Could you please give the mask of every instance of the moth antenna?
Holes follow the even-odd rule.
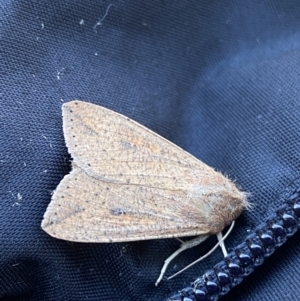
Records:
[[[201,261],[207,257],[212,253],[213,253],[216,248],[223,243],[223,245],[224,245],[224,241],[228,236],[231,232],[234,226],[235,222],[236,221],[233,221],[229,229],[225,235],[224,237],[221,237],[217,244],[207,253],[201,257],[184,268],[166,279],[169,280],[173,278],[189,268],[195,264]],[[224,248],[227,256],[227,253],[225,247],[225,245]],[[223,249],[222,250],[225,256]]]
[[[191,240],[185,242],[180,239],[176,238],[177,240],[181,242],[181,247],[165,260],[164,264],[161,270],[161,272],[155,284],[156,286],[159,284],[163,277],[165,273],[168,266],[172,260],[182,252],[187,249],[191,248],[198,245],[208,238],[210,236],[208,235],[201,235]]]

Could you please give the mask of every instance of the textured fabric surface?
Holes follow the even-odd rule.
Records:
[[[107,107],[130,117],[175,143],[206,163],[232,178],[245,191],[251,193],[250,200],[254,205],[253,209],[242,214],[226,244],[229,252],[242,242],[248,234],[280,205],[280,194],[294,183],[300,175],[300,87],[299,80],[300,50],[300,3],[295,1],[91,1],[2,0],[0,6],[0,268],[0,300],[163,300],[186,286],[222,259],[222,252],[218,250],[208,258],[172,280],[163,282],[156,288],[154,284],[164,261],[180,244],[177,240],[171,239],[109,244],[82,244],[56,240],[42,231],[40,225],[45,210],[51,199],[51,194],[65,174],[71,170],[70,159],[64,141],[62,130],[61,104],[70,100],[80,99]],[[296,233],[261,266],[230,292],[221,300],[299,300],[300,233]],[[181,254],[167,270],[167,275],[171,275],[209,250],[216,240],[213,236],[204,244]]]

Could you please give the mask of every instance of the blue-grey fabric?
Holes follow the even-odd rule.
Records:
[[[294,183],[300,174],[300,3],[296,1],[167,1],[15,0],[2,0],[0,6],[0,262],[0,300],[163,300],[187,285],[223,258],[220,249],[208,258],[170,281],[164,281],[156,288],[154,284],[164,261],[180,245],[176,239],[170,239],[108,244],[91,244],[73,243],[55,239],[44,233],[40,226],[43,215],[51,199],[51,194],[61,180],[71,169],[70,158],[63,139],[61,108],[62,103],[76,99],[88,101],[117,111],[143,124],[234,180],[244,191],[249,192],[253,208],[243,213],[226,244],[229,251],[237,245],[265,218],[280,204],[279,195]],[[221,300],[299,300],[300,235],[296,233],[261,266]],[[169,267],[166,275],[171,275],[208,251],[217,240],[213,236],[205,243],[180,255]]]

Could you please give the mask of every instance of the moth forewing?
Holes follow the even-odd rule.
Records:
[[[122,115],[100,106],[80,101],[71,101],[63,105],[63,129],[67,147],[73,159],[73,169],[59,184],[44,215],[41,227],[51,236],[65,240],[81,242],[116,242],[189,236],[204,234],[214,234],[219,232],[237,218],[247,205],[246,194],[238,190],[234,183],[224,176],[167,140],[141,125]]]
[[[76,166],[70,174],[65,176],[54,193],[52,200],[44,216],[42,226],[45,231],[54,237],[71,241],[86,242],[116,242],[196,235],[209,232],[207,225],[199,220],[200,210],[198,216],[192,214],[190,208],[186,213],[187,208],[184,201],[185,195],[184,191],[178,191],[175,197],[172,191],[140,186],[100,181],[88,175]],[[164,203],[165,199],[174,206]],[[202,215],[202,221],[206,217]]]

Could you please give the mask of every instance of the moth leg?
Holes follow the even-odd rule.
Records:
[[[179,238],[175,237],[176,241],[177,240],[182,244],[185,242]]]
[[[227,232],[223,238],[221,235],[221,237],[216,245],[207,253],[201,257],[184,268],[178,272],[171,276],[167,278],[167,280],[171,279],[181,273],[195,264],[199,262],[210,255],[217,247],[223,243],[223,245],[224,245],[224,241],[228,236],[231,232],[235,224],[235,221],[233,221],[228,231]],[[227,252],[224,246],[224,250],[225,250],[224,256],[227,256]]]
[[[220,246],[222,250],[224,257],[226,257],[228,253],[227,252],[224,242],[223,236],[221,232],[220,232],[216,234],[218,235],[217,236],[219,243],[220,241]]]
[[[164,264],[161,270],[161,272],[155,284],[156,286],[159,284],[163,277],[165,273],[168,266],[172,260],[182,252],[187,249],[191,248],[198,245],[208,238],[210,236],[208,235],[201,235],[191,240],[185,242],[179,239],[178,239],[181,243],[181,247],[165,260]]]

